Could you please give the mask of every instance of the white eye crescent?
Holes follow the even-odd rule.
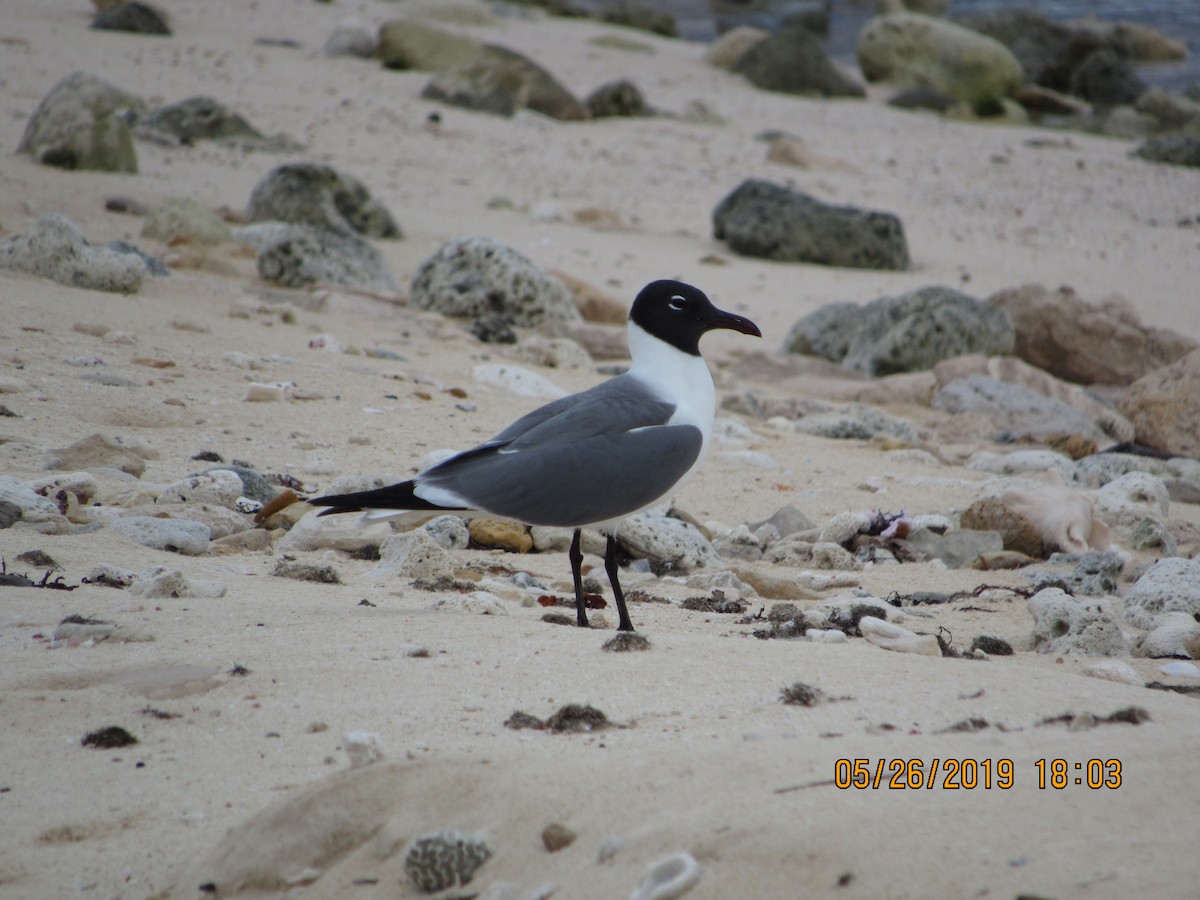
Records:
[[[668,305],[673,310],[679,311],[684,309],[687,305],[687,300],[683,297],[679,295],[673,295],[669,301]]]

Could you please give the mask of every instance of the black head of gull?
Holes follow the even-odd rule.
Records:
[[[629,335],[633,365],[629,372],[529,412],[488,441],[438,463],[408,481],[373,490],[314,498],[308,502],[326,507],[319,515],[365,510],[367,521],[415,515],[425,519],[439,511],[483,514],[530,524],[574,529],[570,552],[578,625],[588,626],[581,574],[581,528],[593,526],[606,533],[605,567],[612,587],[621,631],[633,631],[618,578],[615,528],[622,518],[654,505],[678,485],[701,458],[710,433],[716,404],[712,379],[699,353],[699,339],[709,331],[722,328],[761,337],[757,325],[743,317],[717,309],[700,289],[678,281],[663,280],[650,283],[638,295],[629,314]]]
[[[672,280],[660,280],[651,283],[640,291],[630,311],[629,319],[648,334],[659,339],[685,353],[695,356],[700,356],[699,340],[708,330],[727,329],[761,338],[760,329],[751,321],[741,316],[721,310],[714,306],[703,291],[686,283]]]

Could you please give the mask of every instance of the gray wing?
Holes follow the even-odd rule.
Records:
[[[579,394],[555,401],[518,420],[491,440],[425,471],[417,481],[452,491],[475,508],[530,524],[574,527],[617,518],[647,506],[666,494],[698,460],[703,436],[693,425],[667,425],[675,407],[658,399],[635,380],[621,376]]]

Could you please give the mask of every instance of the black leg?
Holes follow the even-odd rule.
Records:
[[[586,604],[583,593],[582,584],[581,565],[583,557],[580,547],[581,535],[581,529],[575,528],[569,552],[569,558],[571,565],[575,594],[577,614],[577,626],[582,627],[590,627],[586,613]]]
[[[619,620],[618,631],[634,632],[634,627],[629,617],[624,598],[620,585],[616,557],[617,542],[612,535],[608,535],[607,539],[605,559],[605,568],[611,584],[618,612]]]

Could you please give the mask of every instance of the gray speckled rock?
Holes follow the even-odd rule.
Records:
[[[852,341],[842,362],[845,367],[875,376],[931,369],[940,361],[966,354],[1003,355],[1012,352],[1016,333],[1007,314],[989,304],[944,286],[927,286],[905,294],[875,299],[861,310],[862,325]]]
[[[81,169],[133,173],[137,173],[137,157],[129,127],[122,115],[123,111],[143,106],[141,99],[95,76],[76,71],[59,81],[42,100],[28,122],[17,149],[18,153],[31,154],[39,163],[66,169]]]
[[[860,32],[857,44],[858,62],[868,81],[888,81],[902,86],[934,88],[966,103],[976,104],[1002,99],[1023,82],[1024,74],[1021,64],[1005,46],[992,38],[939,19],[914,13],[898,12],[874,17]]]
[[[839,363],[847,354],[853,341],[863,324],[863,308],[857,304],[843,302],[827,304],[804,316],[794,324],[785,340],[783,348],[785,352],[817,356]]]
[[[816,529],[817,525],[806,515],[802,511],[791,505],[781,506],[770,518],[758,522],[748,523],[750,531],[757,533],[762,526],[767,525],[774,527],[780,538],[802,531]]]
[[[587,96],[584,102],[593,118],[620,117],[641,117],[653,115],[653,110],[649,107],[641,90],[633,82],[626,79],[620,79],[600,86]]]
[[[194,520],[163,518],[148,516],[130,516],[113,521],[108,527],[112,532],[141,545],[188,555],[200,555],[207,551],[211,533],[208,525]]]
[[[213,210],[192,197],[171,197],[156,206],[145,220],[141,232],[142,236],[154,238],[165,243],[178,238],[201,244],[219,244],[231,240],[231,230]]]
[[[453,576],[457,563],[453,555],[441,547],[428,532],[420,529],[393,535],[385,539],[380,547],[380,561],[367,575],[371,578],[387,578],[391,577],[433,579],[442,576]]]
[[[1149,161],[1191,167],[1200,167],[1200,137],[1192,135],[1165,135],[1148,139],[1136,149],[1136,155]]]
[[[896,216],[890,213],[826,204],[808,195],[758,179],[747,179],[722,200],[713,211],[713,236],[719,240],[725,240],[733,251],[743,255],[789,262],[803,262],[868,269],[903,270],[909,267],[909,254],[902,224]]]
[[[336,24],[323,46],[322,51],[326,56],[350,56],[368,59],[374,55],[377,43],[377,33],[364,22],[355,19],[342,21]]]
[[[554,328],[579,322],[581,317],[566,286],[558,279],[548,274],[515,249],[487,237],[466,237],[453,240],[444,245],[420,266],[412,279],[410,303],[417,308],[436,311],[448,316],[474,318],[490,312],[499,312],[510,318],[515,325],[522,327],[548,326]]]
[[[1154,626],[1159,615],[1164,613],[1183,612],[1195,617],[1200,616],[1200,560],[1176,558],[1161,559],[1147,570],[1126,594],[1123,600],[1124,615],[1127,621],[1140,628],[1149,629]]]
[[[101,9],[94,18],[89,27],[100,30],[113,30],[146,35],[171,36],[172,32],[164,15],[149,4],[131,0],[113,5],[104,4],[108,7]]]
[[[714,567],[720,565],[720,557],[708,541],[695,527],[679,519],[647,512],[643,512],[630,517],[621,524],[617,534],[618,541],[632,557],[651,560],[652,570],[686,574],[698,568]]]
[[[1074,478],[1081,483],[1093,487],[1100,487],[1130,472],[1144,472],[1162,478],[1193,479],[1200,475],[1200,461],[1179,459],[1164,460],[1153,457],[1126,453],[1106,452],[1084,457],[1073,464]]]
[[[411,883],[425,893],[432,893],[469,883],[477,870],[492,856],[491,851],[483,839],[475,835],[465,834],[453,829],[448,829],[437,833],[426,835],[416,839],[408,849],[404,862],[405,873]]]
[[[38,219],[28,231],[14,237],[0,247],[0,267],[31,273],[69,286],[120,293],[135,293],[140,289],[147,272],[147,265],[137,253],[120,252],[112,248],[91,245],[76,225],[63,215],[51,214]]]
[[[819,37],[802,25],[786,25],[777,32],[749,47],[732,66],[732,71],[743,75],[754,85],[764,89],[783,93],[841,97],[865,97],[863,86],[843,72],[830,58]]]
[[[441,515],[427,522],[422,526],[422,530],[429,534],[440,547],[447,550],[464,549],[469,545],[471,537],[470,531],[466,523],[461,517],[452,515]]]
[[[786,351],[819,355],[857,371],[876,376],[931,369],[941,361],[974,353],[1002,356],[1012,351],[1016,334],[1006,312],[948,287],[928,286],[902,295],[881,297],[861,307],[850,304],[829,304],[800,319],[793,327],[785,343]]]
[[[257,258],[257,271],[262,278],[285,287],[297,288],[315,284],[335,284],[357,289],[394,292],[400,289],[378,249],[361,237],[322,227],[290,225],[265,240]],[[237,234],[241,237],[247,229],[241,229]]]
[[[359,235],[380,238],[398,238],[402,236],[399,227],[389,211],[372,197],[362,182],[327,165],[314,163],[289,163],[277,167],[262,177],[252,190],[247,210],[250,219],[257,222],[274,220],[323,228],[348,236]]]
[[[1035,621],[1032,638],[1034,649],[1043,653],[1071,653],[1089,656],[1124,656],[1129,654],[1129,647],[1108,604],[1102,601],[1075,598],[1058,588],[1045,588],[1029,599],[1028,608]]]
[[[1031,389],[1018,384],[999,381],[983,375],[970,375],[947,384],[936,393],[931,403],[933,409],[953,414],[976,413],[983,415],[996,435],[1005,433],[1043,437],[1064,432],[1079,434],[1099,443],[1108,438],[1094,421],[1076,410],[1064,401],[1047,397]]]
[[[422,91],[421,97],[473,110],[511,117],[526,108],[558,120],[580,120],[589,118],[589,110],[549,72],[528,57],[507,48],[495,45],[484,45],[459,67],[438,72]]]
[[[134,132],[137,138],[168,146],[191,146],[202,140],[216,141],[226,145],[249,151],[292,153],[301,151],[304,145],[285,135],[266,136],[253,127],[244,117],[209,96],[195,96],[153,110],[138,118],[134,125]]]
[[[1075,595],[1094,596],[1115,595],[1118,590],[1118,577],[1124,566],[1122,555],[1114,551],[1090,550],[1082,554],[1056,553],[1050,557],[1049,564],[1055,567],[1074,564],[1074,568],[1068,572],[1039,570],[1030,574],[1030,582],[1035,589],[1065,583]]]
[[[835,439],[867,440],[879,433],[912,440],[918,437],[917,431],[910,423],[865,404],[852,404],[837,410],[807,415],[796,422],[796,430],[805,433]]]

